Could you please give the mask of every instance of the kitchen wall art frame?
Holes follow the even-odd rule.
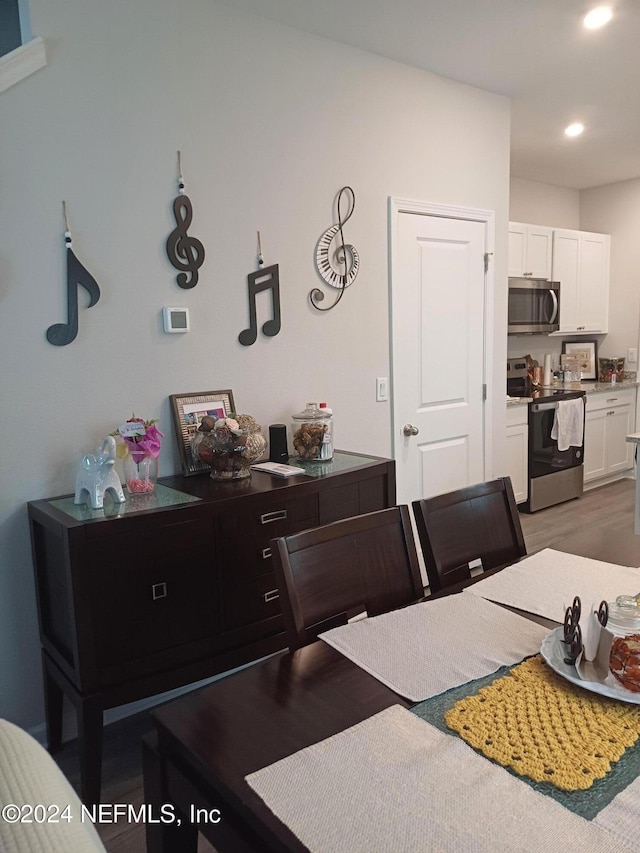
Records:
[[[596,381],[598,372],[597,349],[597,341],[582,341],[563,341],[562,352],[569,355],[578,356],[580,359],[581,379],[584,381]]]
[[[197,430],[202,418],[206,415],[222,418],[235,411],[233,392],[228,390],[188,393],[171,395],[170,399],[178,449],[184,477],[205,472],[210,473],[211,467],[192,457],[190,441]]]

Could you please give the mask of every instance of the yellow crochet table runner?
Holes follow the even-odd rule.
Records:
[[[640,707],[606,698],[576,687],[553,672],[538,655],[526,660],[476,693],[457,702],[443,717],[447,726],[458,733],[467,743],[490,759],[508,768],[518,775],[540,782],[549,783],[564,791],[575,791],[589,789],[596,780],[604,778],[628,748],[635,744],[640,734]]]

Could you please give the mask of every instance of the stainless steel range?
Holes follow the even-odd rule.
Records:
[[[526,360],[511,359],[507,373],[507,396],[529,398],[528,427],[528,500],[519,507],[527,512],[533,512],[581,496],[583,492],[584,422],[585,392],[581,390],[538,386],[529,381],[526,369]],[[570,445],[560,451],[557,430],[553,431],[561,402],[580,398],[582,404],[581,417],[581,430],[574,430]]]

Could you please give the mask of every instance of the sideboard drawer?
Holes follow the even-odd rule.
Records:
[[[222,513],[219,518],[221,565],[222,574],[226,580],[238,580],[262,575],[273,572],[270,545],[270,539],[289,534],[318,525],[317,495],[313,494],[294,500],[277,495],[270,495],[270,501],[255,502],[248,510]]]
[[[279,594],[274,574],[270,573],[257,578],[225,586],[221,591],[221,601],[223,630],[230,630],[268,619],[281,613]]]
[[[353,516],[383,509],[388,506],[388,499],[385,478],[379,475],[375,475],[346,485],[336,485],[325,489],[318,494],[319,508],[319,524],[322,525]]]

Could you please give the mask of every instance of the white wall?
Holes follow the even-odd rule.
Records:
[[[334,408],[338,448],[390,455],[390,405],[375,403],[375,376],[389,376],[387,198],[393,196],[496,210],[496,298],[493,321],[496,331],[506,325],[506,240],[508,213],[509,101],[233,10],[212,0],[110,0],[31,0],[33,31],[47,40],[50,65],[2,94],[0,105],[0,266],[3,452],[0,513],[0,715],[33,729],[43,721],[38,633],[25,502],[72,491],[78,459],[131,414],[158,419],[165,434],[160,473],[179,469],[168,399],[172,393],[232,388],[238,409],[253,413],[263,425],[285,421],[309,399],[324,399]],[[308,306],[308,292],[320,283],[312,267],[316,240],[334,220],[333,200],[344,183],[356,189],[356,209],[345,233],[361,254],[361,274],[335,310],[321,315]],[[207,257],[196,289],[180,291],[163,247],[173,224],[171,202],[176,193],[176,153],[179,148],[194,214],[191,233],[204,241]],[[53,347],[44,339],[48,325],[66,320],[61,199],[67,199],[75,251],[101,285],[101,301],[89,311],[82,293],[78,339],[66,347]],[[281,264],[282,332],[243,348],[236,338],[247,323],[246,275],[256,269],[256,231],[260,228],[265,262]],[[498,333],[493,381],[497,394],[493,442],[498,450],[502,442],[505,336]],[[161,334],[160,311],[165,304],[190,307],[193,331],[183,336]]]
[[[640,179],[636,179],[582,191],[580,195],[580,213],[581,229],[611,234],[611,282],[609,311],[610,331],[600,345],[598,354],[608,357],[628,357],[628,347],[638,347],[640,307],[640,242],[638,238],[640,231]],[[637,365],[627,364],[628,369],[637,371]]]
[[[559,228],[580,229],[580,194],[578,190],[561,187],[512,176],[510,182],[509,219],[514,221]]]

